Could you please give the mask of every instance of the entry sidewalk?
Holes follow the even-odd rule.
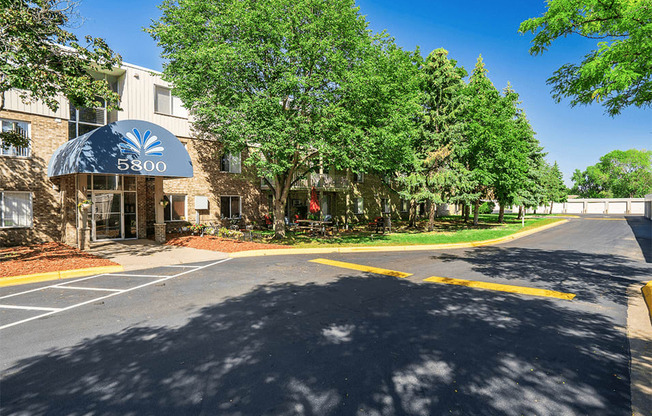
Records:
[[[91,245],[89,252],[100,257],[108,259],[120,264],[124,267],[125,271],[172,265],[176,265],[223,259],[228,257],[227,253],[183,247],[162,245],[153,241],[144,239],[135,240],[97,242]]]

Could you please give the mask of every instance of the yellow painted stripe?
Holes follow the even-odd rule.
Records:
[[[652,316],[652,281],[650,281],[641,289],[643,296],[648,308],[651,318]]]
[[[577,295],[574,294],[527,287],[500,284],[478,281],[474,281],[434,276],[424,279],[424,281],[437,283],[458,285],[476,288],[513,293],[524,294],[536,296],[550,297],[562,299],[571,300]]]
[[[586,220],[592,220],[609,221],[625,221],[628,219],[622,218],[583,218]]]
[[[333,266],[343,268],[356,270],[378,274],[386,275],[395,277],[404,278],[412,275],[411,273],[407,273],[391,270],[363,265],[320,258],[316,259],[310,260],[310,262]]]
[[[113,266],[103,266],[79,269],[49,272],[0,278],[0,287],[3,287],[42,282],[79,277],[89,276],[99,274],[119,272],[124,270],[123,266],[119,265]]]

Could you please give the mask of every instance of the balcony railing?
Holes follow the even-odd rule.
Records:
[[[293,190],[306,189],[310,189],[314,186],[317,190],[341,190],[346,189],[349,185],[348,179],[343,175],[336,175],[311,173],[295,182],[292,188]],[[262,189],[269,189],[264,179],[261,179],[261,185]]]

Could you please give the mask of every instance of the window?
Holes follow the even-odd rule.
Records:
[[[381,208],[383,213],[390,213],[390,208],[389,199],[387,198],[382,198],[381,201]]]
[[[32,196],[30,192],[0,192],[0,228],[27,227],[32,227]]]
[[[241,200],[239,196],[221,196],[221,216],[224,218],[240,218],[241,214]]]
[[[220,169],[222,172],[237,173],[241,173],[241,153],[234,154],[230,153],[225,153],[221,159],[221,164]]]
[[[361,197],[357,198],[354,198],[354,213],[357,214],[363,214],[364,208],[363,202],[363,198]]]
[[[187,112],[179,98],[171,94],[170,88],[156,85],[155,88],[154,104],[156,113],[186,118],[188,116]]]
[[[1,119],[1,127],[3,132],[13,131],[29,139],[30,135],[30,125],[28,122],[16,121]],[[31,151],[29,145],[26,147],[18,147],[10,146],[6,148],[2,145],[2,141],[0,138],[0,156],[7,156],[30,157]]]
[[[68,128],[68,132],[69,139],[73,139],[114,121],[117,121],[117,110],[108,111],[106,102],[97,96],[96,101],[100,102],[100,106],[95,108],[77,108],[70,104],[70,119]],[[118,77],[109,75],[96,73],[91,73],[96,80],[106,80],[111,90],[118,93]]]
[[[356,183],[363,183],[364,181],[364,174],[362,173],[354,173],[353,176],[353,181]]]
[[[401,199],[401,212],[408,212],[409,208],[409,201],[405,199]]]
[[[186,195],[174,194],[176,195],[168,195],[164,196],[164,200],[169,203],[164,207],[164,221],[185,221],[187,216],[186,211],[186,199],[187,199]]]

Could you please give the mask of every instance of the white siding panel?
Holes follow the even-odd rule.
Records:
[[[554,203],[552,209],[552,213],[554,214],[558,214],[563,213],[564,203]]]
[[[126,71],[123,82],[124,87],[122,97],[121,107],[124,110],[119,113],[119,120],[132,119],[136,119],[149,121],[159,125],[167,129],[177,136],[182,137],[190,137],[190,126],[187,118],[184,118],[154,113],[154,97],[155,85],[159,85],[169,87],[168,83],[162,80],[159,74],[144,70],[130,67],[125,67]]]
[[[50,117],[56,117],[64,119],[69,119],[69,107],[67,99],[61,95],[58,99],[59,105],[59,109],[55,112],[50,109],[41,101],[27,102],[23,102],[18,91],[16,90],[10,90],[5,93],[5,109],[8,110],[32,114]]]

